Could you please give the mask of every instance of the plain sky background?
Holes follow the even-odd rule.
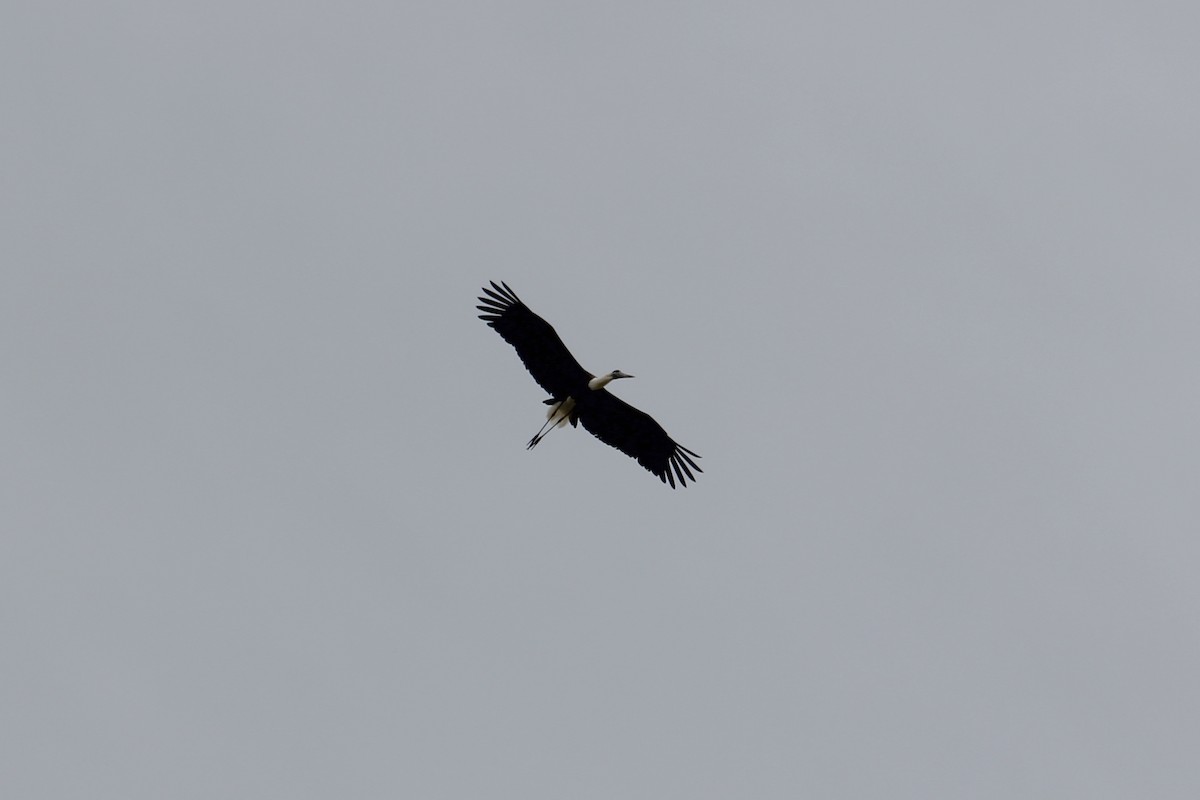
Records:
[[[0,13],[0,786],[4,798],[997,798],[1194,798],[1200,796],[1200,375],[1200,7],[1193,2],[347,2],[9,2]],[[558,431],[531,454],[523,446],[540,424],[543,396],[504,342],[476,318],[475,297],[487,279],[505,279],[595,373],[620,368],[639,376],[614,388],[705,459],[698,484],[676,492],[579,430]]]

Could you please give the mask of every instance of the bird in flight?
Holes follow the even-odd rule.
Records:
[[[597,377],[586,371],[572,355],[551,325],[530,310],[506,284],[490,281],[491,289],[485,286],[477,309],[483,312],[479,317],[511,344],[534,379],[551,397],[543,402],[549,407],[546,422],[528,444],[526,449],[533,449],[553,428],[582,423],[584,428],[599,440],[635,459],[643,467],[674,488],[696,480],[693,471],[702,472],[695,460],[701,456],[676,443],[653,418],[610,393],[605,387],[614,380],[635,377],[617,370]]]

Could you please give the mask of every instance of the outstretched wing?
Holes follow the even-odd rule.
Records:
[[[701,456],[676,443],[652,417],[611,394],[605,389],[581,393],[585,396],[577,401],[576,410],[579,420],[586,429],[601,441],[636,459],[641,466],[675,488],[677,479],[681,487],[696,479],[691,470],[703,472],[693,459]]]
[[[499,285],[491,281],[492,290],[483,286],[484,295],[478,298],[482,304],[476,307],[485,313],[479,316],[517,350],[518,355],[537,383],[553,397],[561,399],[575,393],[593,377],[575,359],[550,324],[530,310],[504,282]]]

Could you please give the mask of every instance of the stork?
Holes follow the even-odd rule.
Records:
[[[586,371],[572,355],[551,325],[530,310],[506,284],[490,281],[491,289],[485,286],[477,309],[485,313],[478,316],[510,343],[534,379],[551,397],[543,402],[549,406],[544,425],[526,446],[532,450],[553,428],[582,423],[585,429],[598,439],[637,460],[639,464],[673,488],[687,486],[687,480],[696,481],[692,471],[703,472],[693,459],[701,456],[676,443],[653,418],[610,393],[606,387],[611,381],[635,377],[617,369],[598,377]]]

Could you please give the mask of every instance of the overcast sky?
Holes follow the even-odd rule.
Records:
[[[1200,6],[1183,2],[863,3],[13,2],[0,11],[0,777],[5,798],[242,798],[1194,798],[1200,795],[1200,374],[1200,49]],[[480,285],[505,279],[596,374],[618,368],[639,376],[613,388],[704,458],[698,483],[676,492],[581,430],[558,431],[530,453],[544,398],[508,345],[474,317]]]

